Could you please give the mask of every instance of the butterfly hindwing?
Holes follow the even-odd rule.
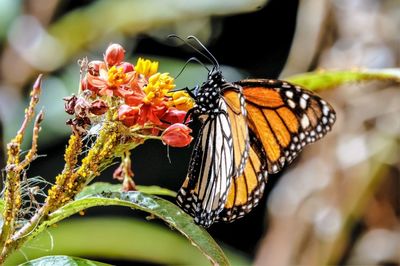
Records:
[[[212,80],[211,84],[205,83],[200,89],[198,99],[202,99],[198,108],[205,108],[203,102],[209,103],[208,108],[205,112],[201,109],[198,118],[203,124],[198,138],[195,143],[194,150],[189,165],[188,175],[182,187],[178,193],[177,200],[178,204],[187,212],[195,217],[195,222],[206,227],[210,225],[217,219],[219,214],[224,208],[226,200],[232,180],[237,176],[243,174],[249,151],[249,139],[246,121],[246,111],[243,105],[245,101],[241,92],[241,88],[225,82],[219,83],[215,80],[209,79]],[[210,93],[209,87],[214,87],[216,83],[221,91],[220,97],[217,100],[218,105],[210,104],[211,100],[206,98]]]
[[[262,146],[252,132],[250,132],[251,145],[249,149],[249,156],[247,160],[243,174],[233,179],[231,185],[224,209],[218,216],[218,221],[232,222],[240,218],[257,206],[263,194],[268,175],[266,158],[265,152]]]

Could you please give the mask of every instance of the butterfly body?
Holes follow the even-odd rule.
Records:
[[[222,76],[221,72],[217,71],[209,74],[207,81],[203,83],[201,87],[196,91],[196,96],[195,100],[196,104],[193,110],[194,114],[210,114],[217,113],[220,111],[217,107],[221,96],[221,89],[224,83],[226,83]]]

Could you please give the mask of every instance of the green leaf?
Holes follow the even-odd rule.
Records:
[[[24,266],[34,266],[55,265],[59,265],[78,266],[102,266],[111,265],[95,261],[79,258],[75,257],[63,256],[47,256],[45,257],[44,257],[29,261],[19,265]]]
[[[141,192],[154,195],[167,196],[176,197],[177,192],[168,189],[157,186],[141,186],[139,185],[135,187]]]
[[[227,258],[221,249],[205,229],[195,224],[192,217],[185,213],[178,207],[172,203],[159,197],[143,193],[138,191],[132,192],[107,192],[82,198],[68,204],[49,215],[49,220],[41,224],[36,232],[40,232],[49,226],[58,222],[74,214],[91,207],[98,206],[124,206],[147,212],[154,216],[159,218],[168,223],[168,225],[174,228],[182,234],[208,258],[213,264],[228,265],[229,263]],[[31,238],[38,233],[35,233],[29,236]]]
[[[305,73],[285,78],[287,80],[291,82],[305,87],[310,90],[324,90],[339,86],[343,84],[377,80],[384,81],[392,81],[400,83],[400,69],[384,69],[380,70],[359,70],[337,71],[327,71],[323,70],[319,71]]]
[[[105,182],[96,182],[86,187],[77,195],[75,199],[80,199],[97,194],[103,193],[106,192],[122,192],[122,185],[120,184],[112,184]],[[137,190],[141,192],[154,195],[168,196],[175,197],[177,193],[168,189],[157,186],[136,186]]]
[[[34,239],[26,243],[20,252],[15,252],[7,259],[5,266],[17,265],[29,259],[34,259],[44,256],[61,254],[71,256],[94,259],[98,261],[110,260],[125,261],[129,264],[144,262],[152,263],[158,265],[209,265],[208,261],[197,248],[189,244],[185,237],[160,223],[152,223],[139,218],[128,217],[107,217],[91,216],[91,210],[84,217],[78,216],[66,220],[48,228]],[[221,246],[232,265],[251,266],[251,261],[238,251],[225,246]]]

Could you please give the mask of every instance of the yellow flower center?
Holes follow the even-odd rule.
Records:
[[[160,64],[156,61],[153,62],[147,59],[146,60],[141,58],[139,58],[135,66],[135,69],[136,73],[141,74],[148,78],[149,77],[156,73],[158,69],[158,64]]]
[[[126,74],[122,71],[124,71],[122,67],[120,67],[112,66],[108,71],[108,82],[109,86],[117,87],[125,83],[126,83]]]
[[[168,94],[172,99],[170,103],[171,103],[171,106],[174,106],[179,110],[187,111],[193,108],[194,104],[194,101],[187,92],[186,92],[182,90],[180,91],[173,92]]]
[[[164,100],[165,95],[172,89],[175,87],[174,80],[172,77],[170,77],[168,73],[162,73],[164,74],[157,73],[152,75],[149,79],[149,83],[147,85],[143,90],[147,96],[142,100],[146,103],[148,103],[152,102],[157,104],[158,103]]]

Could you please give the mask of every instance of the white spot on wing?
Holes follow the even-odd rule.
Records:
[[[306,129],[310,124],[310,122],[307,116],[304,114],[300,121],[303,129]]]
[[[328,106],[324,105],[322,109],[324,115],[327,116],[328,115],[330,110]]]
[[[303,98],[300,98],[300,106],[302,109],[306,109],[307,105],[307,101]]]
[[[288,91],[285,92],[285,93],[288,98],[292,98],[293,96],[293,92],[288,90]]]
[[[290,99],[286,102],[288,102],[288,104],[291,108],[295,108],[296,106],[295,102]]]

